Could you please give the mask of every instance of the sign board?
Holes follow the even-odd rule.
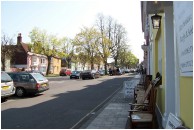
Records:
[[[193,2],[191,1],[175,1],[174,4],[174,11],[175,25],[176,43],[178,48],[179,62],[181,76],[192,76],[193,74]]]
[[[138,80],[133,80],[129,81],[124,81],[123,85],[124,97],[125,98],[129,98],[135,96],[133,95],[134,93],[134,89],[138,82]]]
[[[174,129],[182,125],[182,121],[176,117],[176,116],[171,113],[170,113],[168,117],[167,124],[166,123],[166,128],[164,129]]]

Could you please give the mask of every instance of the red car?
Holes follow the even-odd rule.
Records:
[[[69,69],[61,69],[60,74],[58,75],[63,76],[68,76],[66,75],[70,76],[71,74],[71,70]]]

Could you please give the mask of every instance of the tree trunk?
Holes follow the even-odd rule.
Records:
[[[115,66],[119,65],[118,64],[118,62],[117,59],[118,61],[117,57],[114,58],[115,62]]]
[[[3,71],[5,71],[5,52],[4,54],[0,53],[3,54],[1,56],[1,60],[2,64],[1,69]]]
[[[92,56],[91,61],[91,70],[95,69],[94,68],[94,58]]]
[[[104,60],[104,63],[105,75],[107,75],[107,60]]]
[[[3,58],[1,58],[2,65],[1,68],[2,71],[5,71],[5,59]]]
[[[91,62],[91,70],[95,69],[94,68],[94,64],[95,63]]]
[[[51,60],[51,56],[47,56],[48,61],[48,65],[46,75],[48,75],[50,70]]]
[[[71,68],[71,58],[69,57],[67,57],[67,67],[70,68]]]

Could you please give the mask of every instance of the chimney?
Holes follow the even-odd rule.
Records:
[[[18,44],[22,43],[22,38],[21,33],[18,33],[17,41],[17,45]]]

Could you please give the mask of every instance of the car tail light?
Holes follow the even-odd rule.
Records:
[[[36,85],[36,89],[40,88],[40,84],[37,83]]]

